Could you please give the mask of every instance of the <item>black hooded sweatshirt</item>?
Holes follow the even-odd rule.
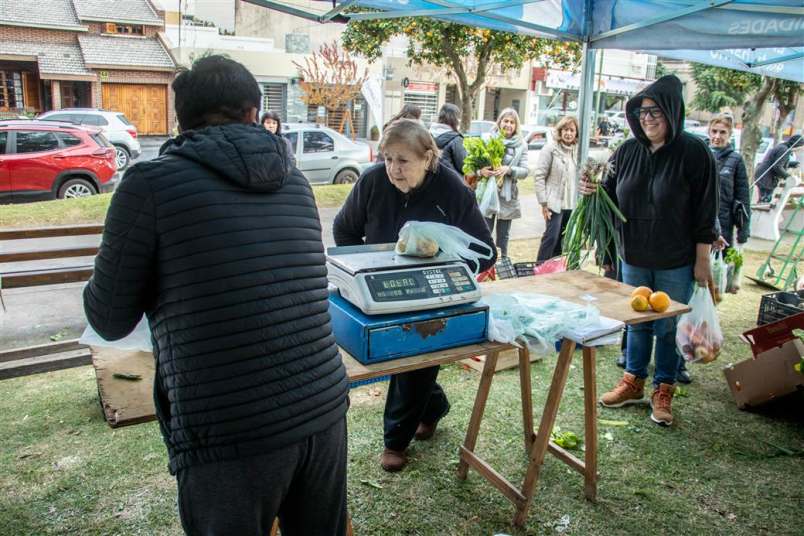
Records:
[[[297,169],[287,167],[286,143],[260,126],[233,124],[188,131],[165,144],[158,159],[133,165],[111,200],[93,276],[84,292],[85,313],[92,327],[107,340],[118,339],[130,333],[145,312],[150,323],[156,363],[154,393],[157,417],[167,446],[171,473],[191,465],[244,458],[296,443],[333,425],[346,414],[347,377],[329,324],[327,278],[319,217],[310,185]]]
[[[334,221],[333,234],[337,246],[387,243],[396,242],[400,230],[407,221],[431,221],[455,226],[488,245],[493,250],[493,257],[488,260],[481,260],[479,270],[484,271],[493,266],[496,260],[496,250],[488,228],[476,202],[474,193],[453,170],[440,163],[435,172],[429,172],[421,186],[408,194],[404,194],[391,183],[387,174],[385,164],[377,164],[366,170],[354,187]]]
[[[456,131],[453,130],[439,134],[435,139],[437,147],[441,150],[440,158],[441,162],[455,171],[459,176],[463,176],[463,166],[466,155],[466,151],[463,144],[464,140],[463,135]]]
[[[604,187],[626,217],[627,222],[619,226],[622,245],[621,255],[627,264],[654,270],[672,269],[694,264],[696,259],[696,243],[711,243],[716,239],[715,224],[718,214],[718,182],[714,158],[706,144],[695,136],[682,131],[685,114],[680,80],[672,74],[661,78],[630,99],[626,104],[627,119],[635,137],[627,140],[617,149],[611,159],[611,170],[604,182]],[[642,105],[643,98],[653,99],[667,118],[669,128],[667,142],[655,152],[651,152],[650,143],[633,112]]]

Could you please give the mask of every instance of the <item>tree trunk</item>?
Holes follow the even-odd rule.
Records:
[[[753,182],[754,168],[753,164],[758,146],[761,139],[761,135],[758,124],[759,116],[760,118],[764,106],[777,81],[773,78],[763,77],[762,84],[759,90],[744,104],[741,117],[742,123],[742,130],[741,141],[739,150],[742,155],[745,162],[749,178],[749,182]]]
[[[787,93],[783,91],[776,91],[776,98],[778,105],[778,109],[779,115],[777,121],[775,121],[772,134],[775,144],[782,140],[782,130],[785,120],[788,116],[797,106],[799,98],[798,88],[794,88],[796,89]]]

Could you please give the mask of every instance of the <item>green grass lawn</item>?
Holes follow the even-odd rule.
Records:
[[[526,530],[514,530],[510,524],[514,508],[493,488],[473,472],[465,482],[456,480],[457,452],[467,425],[479,374],[456,365],[444,367],[439,379],[451,400],[452,412],[442,423],[433,441],[412,444],[410,466],[398,475],[383,473],[377,461],[382,448],[382,412],[386,386],[383,382],[353,390],[349,422],[349,504],[357,535],[427,535],[558,534],[567,521],[563,535],[760,535],[800,534],[804,501],[804,418],[804,396],[787,406],[777,404],[758,412],[737,411],[722,375],[723,365],[749,357],[750,351],[737,335],[754,325],[762,289],[747,282],[738,296],[727,295],[719,310],[727,339],[722,356],[714,364],[691,367],[695,381],[687,390],[689,396],[675,399],[676,425],[665,430],[649,422],[647,408],[599,409],[600,418],[627,422],[626,426],[600,426],[599,501],[594,505],[584,500],[582,477],[553,458],[547,458]],[[180,535],[174,479],[168,474],[166,452],[155,422],[114,430],[105,425],[99,407],[94,373],[91,366],[0,382],[0,535]],[[505,476],[519,482],[523,478],[526,460],[522,444],[518,373],[511,369],[495,376],[477,451]],[[582,368],[578,359],[572,367],[558,422],[562,430],[583,434]],[[533,390],[537,419],[543,405],[556,357],[551,356],[533,365]],[[600,392],[615,384],[622,371],[614,366],[615,349],[599,352],[598,383]],[[538,240],[514,242],[511,252],[518,261],[534,258]],[[748,271],[756,270],[763,255],[747,254]]]
[[[111,198],[113,194],[109,193],[84,198],[9,205],[0,205],[0,228],[9,227],[40,227],[58,225],[69,225],[91,223],[103,223]],[[318,207],[340,207],[351,190],[352,185],[314,185],[313,189]]]

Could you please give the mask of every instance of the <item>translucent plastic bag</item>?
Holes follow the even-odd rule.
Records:
[[[723,259],[723,255],[721,251],[712,252],[710,256],[710,262],[714,285],[714,295],[715,304],[719,304],[728,287],[728,266]]]
[[[742,253],[742,249],[739,244],[736,247],[728,249],[724,259],[728,266],[727,277],[727,283],[726,292],[737,294],[741,287],[744,259]]]
[[[500,209],[500,205],[498,189],[494,180],[490,178],[483,181],[485,184],[479,204],[479,208],[481,213],[485,218],[489,218],[499,213]]]
[[[550,259],[534,267],[533,274],[536,275],[540,275],[554,273],[565,272],[567,267],[567,258],[563,256],[559,256]]]
[[[108,347],[121,350],[153,352],[151,333],[147,318],[144,314],[142,318],[132,332],[127,336],[116,341],[108,341],[103,339],[89,324],[79,339],[79,343],[96,347]]]
[[[692,311],[681,316],[678,322],[676,337],[677,349],[686,361],[707,363],[715,360],[719,354],[723,343],[723,335],[713,300],[707,287],[696,286],[689,304]]]
[[[488,245],[456,227],[436,222],[429,222],[409,221],[401,228],[396,246],[396,253],[401,255],[424,256],[433,256],[438,253],[439,249],[445,253],[471,262],[475,265],[473,269],[476,276],[479,268],[479,260],[487,260],[492,258],[493,252]],[[433,248],[431,242],[435,243],[435,252],[431,255],[422,255],[430,252]],[[475,245],[484,252],[476,251],[469,247]]]
[[[523,343],[533,352],[544,354],[553,352],[555,341],[561,339],[564,332],[598,325],[600,321],[599,310],[590,304],[583,306],[561,300],[551,296],[528,293],[494,294],[482,297],[482,302],[490,307],[488,340],[512,344]]]

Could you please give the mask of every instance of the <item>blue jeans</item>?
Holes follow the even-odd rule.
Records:
[[[626,371],[642,379],[646,378],[653,348],[653,336],[656,338],[654,386],[664,383],[674,385],[679,365],[680,357],[676,350],[675,341],[677,318],[670,318],[629,326],[627,333]],[[654,270],[632,266],[622,262],[623,282],[635,287],[646,286],[656,291],[664,291],[675,301],[687,304],[692,294],[694,281],[692,265],[670,270]]]

